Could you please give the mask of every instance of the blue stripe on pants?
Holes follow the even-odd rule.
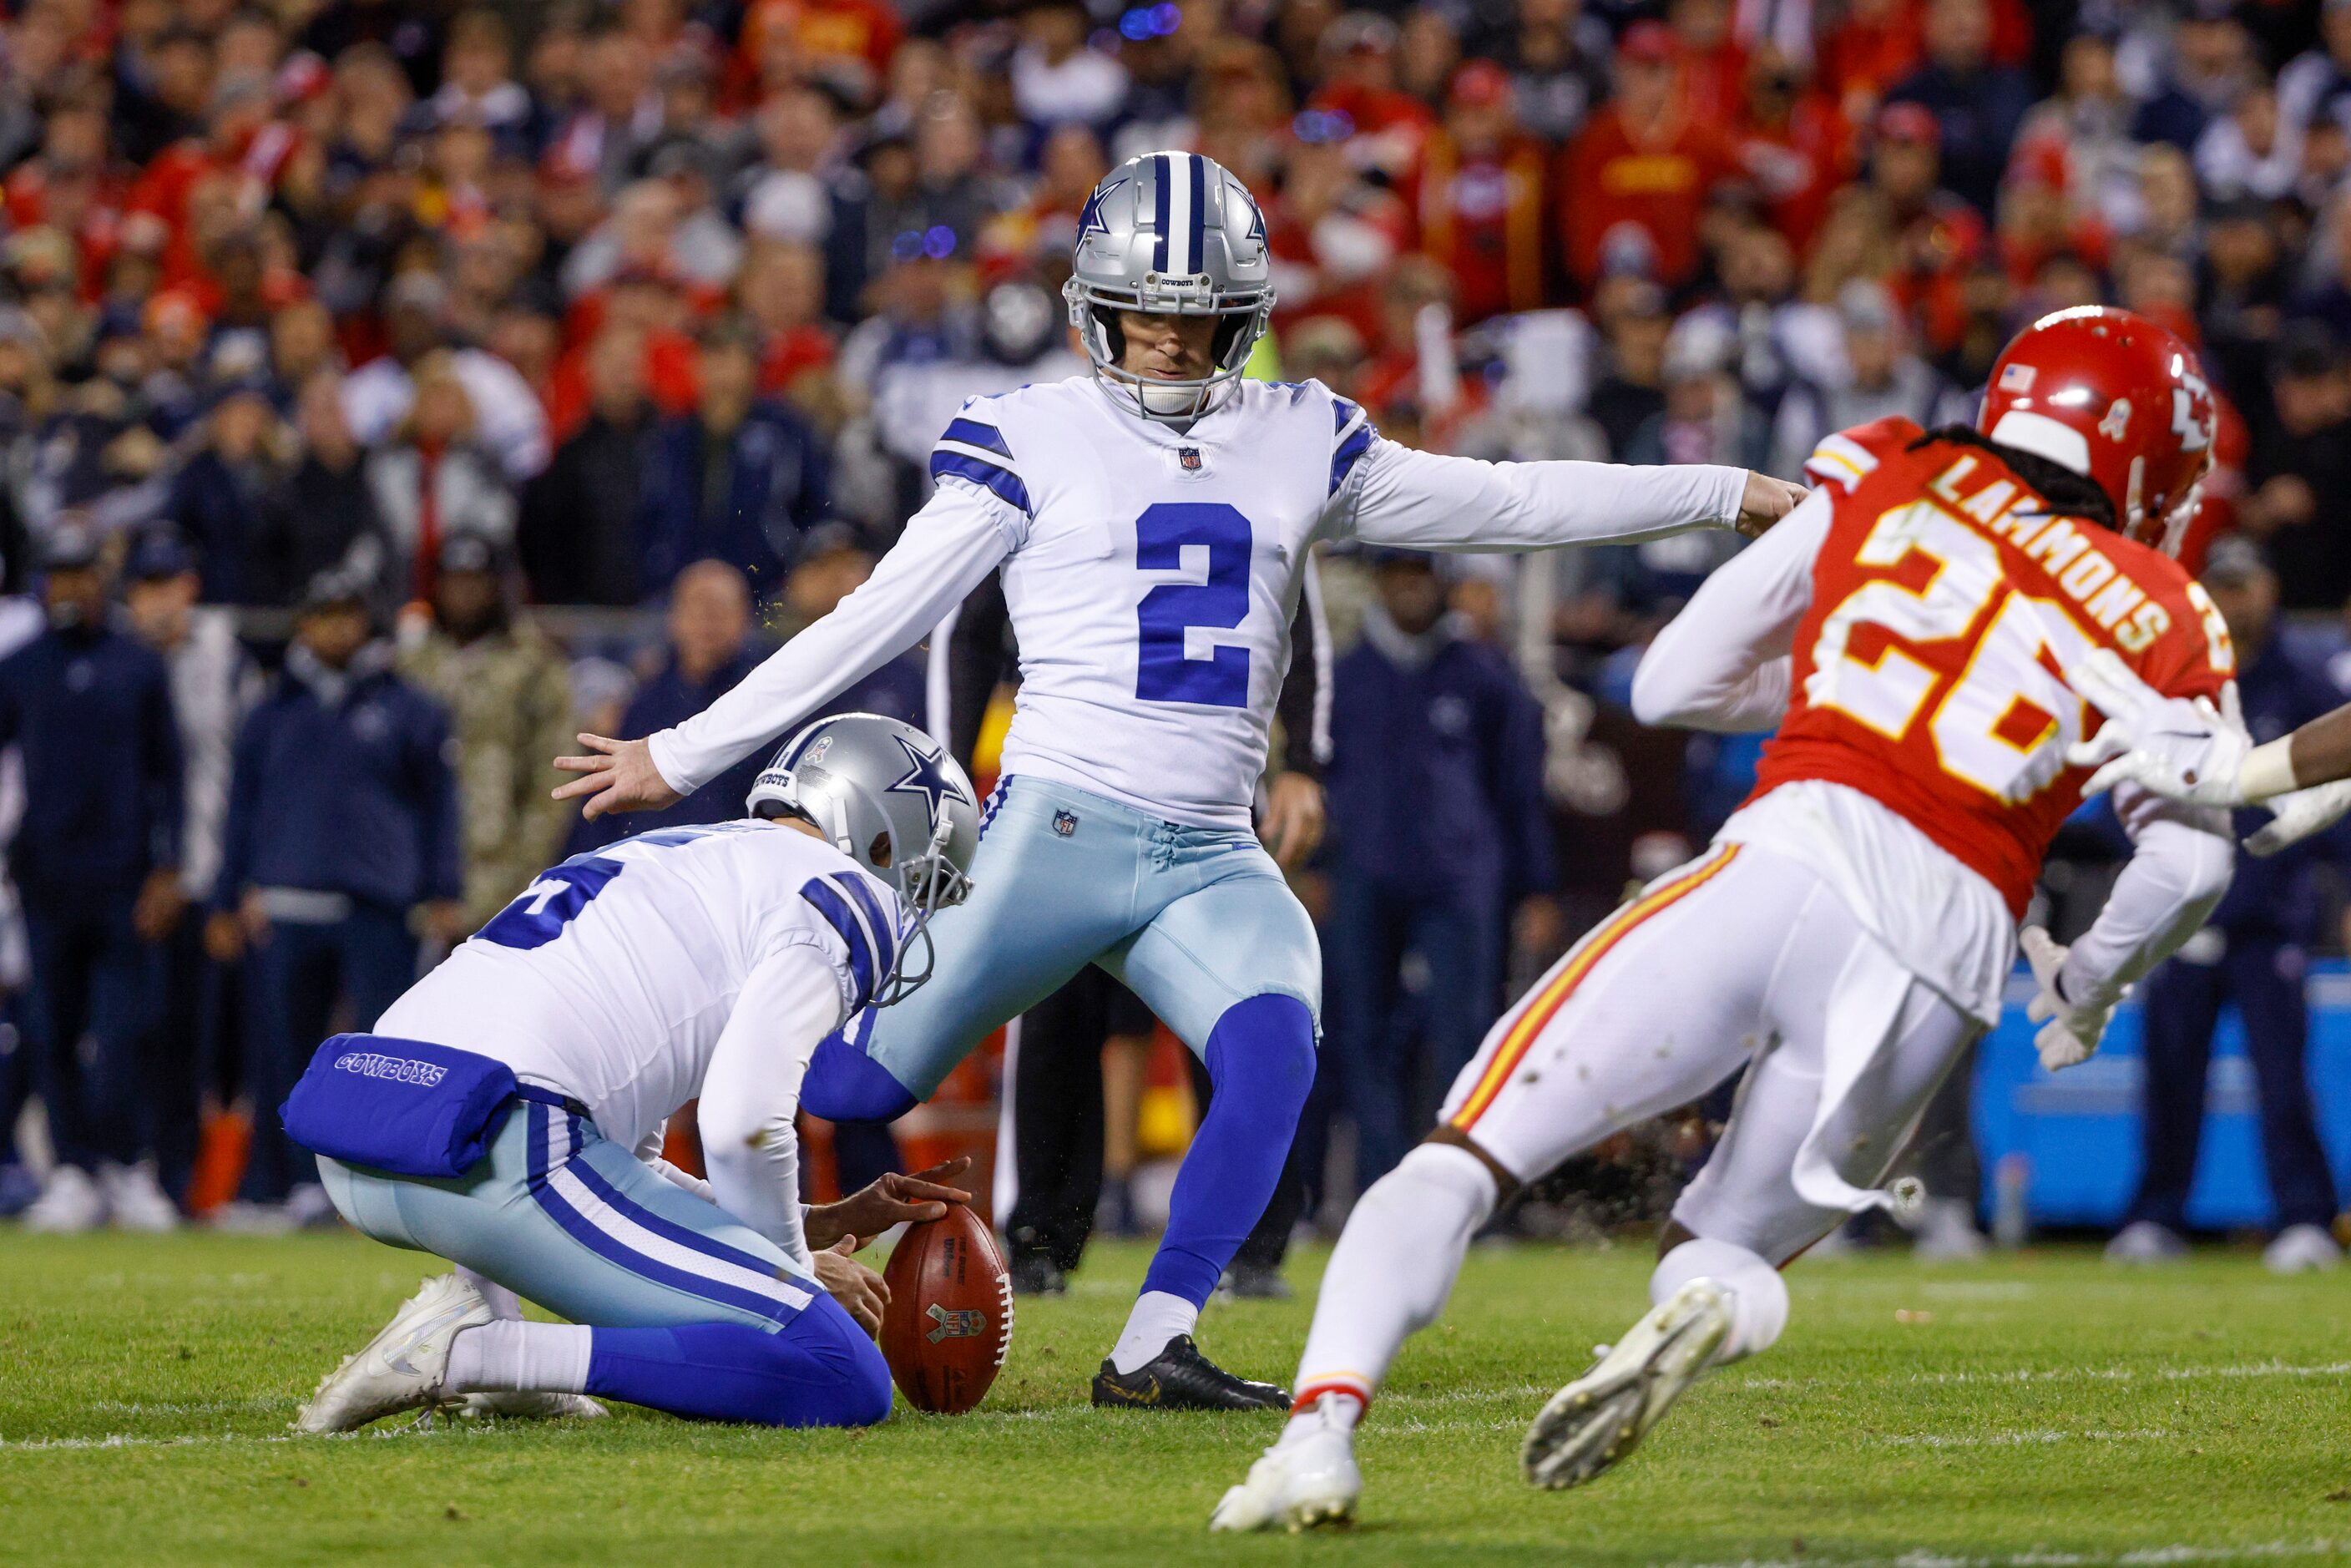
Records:
[[[577,1165],[570,1156],[579,1141],[576,1118],[548,1106],[531,1103],[530,1192],[542,1210],[576,1240],[594,1253],[642,1277],[691,1295],[778,1323],[787,1322],[809,1298],[809,1292],[778,1281],[772,1292],[688,1270],[676,1257],[662,1260],[625,1232],[637,1228],[725,1267],[776,1278],[771,1265],[681,1226],[672,1225],[626,1197],[591,1168]],[[607,1213],[618,1216],[624,1225],[604,1221],[560,1189],[567,1180],[578,1183]],[[555,1157],[559,1137],[561,1158]]]

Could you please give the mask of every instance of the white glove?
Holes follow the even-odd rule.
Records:
[[[2095,796],[2120,782],[2132,782],[2166,798],[2198,806],[2231,808],[2244,804],[2241,779],[2243,762],[2254,745],[2245,728],[2234,682],[2225,685],[2218,707],[2208,698],[2168,698],[2150,686],[2109,650],[2100,649],[2065,673],[2068,684],[2108,717],[2095,737],[2068,747],[2068,764],[2097,769],[2084,786],[2084,797]]]
[[[2060,977],[2069,949],[2055,943],[2043,927],[2028,926],[2020,934],[2020,946],[2032,971],[2039,990],[2027,1007],[2028,1020],[2041,1025],[2034,1040],[2043,1068],[2052,1073],[2085,1061],[2095,1052],[2114,1008],[2129,994],[2129,987],[2121,988],[2102,1004],[2070,1001],[2060,988]]]
[[[2244,840],[2247,850],[2256,857],[2266,857],[2327,828],[2351,810],[2351,779],[2296,790],[2278,796],[2264,802],[2273,813],[2273,820]]]

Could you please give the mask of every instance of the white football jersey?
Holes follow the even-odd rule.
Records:
[[[1644,469],[1580,462],[1501,464],[1424,453],[1380,438],[1358,406],[1319,383],[1242,382],[1186,430],[1143,418],[1089,375],[967,401],[931,453],[935,493],[866,582],[698,716],[648,738],[653,764],[674,788],[689,792],[927,633],[999,565],[1024,674],[1002,771],[1050,778],[1182,824],[1248,830],[1309,549],[1320,538],[1426,549],[1513,549],[1657,537],[1736,521],[1747,472],[1708,465]]]
[[[1088,377],[967,402],[932,455],[935,479],[979,485],[1024,514],[1023,534],[1001,569],[1004,593],[1020,652],[1021,677],[1001,772],[1051,779],[1178,821],[1247,829],[1253,789],[1265,766],[1275,699],[1287,669],[1303,559],[1342,485],[1373,437],[1360,408],[1316,383],[1242,382],[1226,404],[1182,432],[1121,409]]]
[[[698,1091],[746,978],[768,957],[794,945],[820,952],[839,983],[841,1017],[863,1007],[893,962],[904,922],[895,891],[819,839],[773,823],[748,821],[657,831],[574,857],[549,870],[382,1014],[374,1032],[467,1050],[507,1062],[523,1080],[579,1098],[603,1135],[632,1148]]]

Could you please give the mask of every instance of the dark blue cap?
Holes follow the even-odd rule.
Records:
[[[194,569],[193,554],[176,534],[167,529],[154,529],[137,538],[126,560],[125,576],[131,581],[152,580],[177,577]]]

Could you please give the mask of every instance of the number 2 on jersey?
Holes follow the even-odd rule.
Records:
[[[1879,518],[1854,557],[1858,565],[1890,570],[1915,552],[1934,566],[1921,590],[1885,579],[1872,580],[1848,594],[1823,622],[1805,697],[1813,706],[1834,709],[1897,743],[1908,734],[1942,675],[1891,643],[1868,660],[1850,652],[1855,632],[1865,624],[1878,626],[1914,646],[1964,637],[2005,583],[1995,546],[1928,500],[1892,508]],[[2065,747],[2082,737],[2082,702],[2042,660],[2045,653],[2063,669],[2085,657],[2093,646],[2061,604],[2011,591],[1998,612],[1976,635],[1965,665],[1928,721],[1929,737],[1943,771],[2001,800],[2020,804],[2048,786],[2064,770]]]
[[[1217,645],[1202,659],[1186,654],[1186,633],[1193,629],[1234,630],[1248,615],[1253,535],[1249,520],[1228,503],[1155,503],[1136,518],[1138,570],[1182,570],[1185,547],[1205,547],[1207,565],[1205,583],[1162,583],[1151,589],[1139,602],[1136,695],[1141,700],[1231,707],[1247,706],[1249,694],[1249,653],[1245,647]]]

